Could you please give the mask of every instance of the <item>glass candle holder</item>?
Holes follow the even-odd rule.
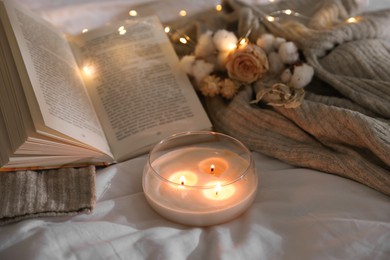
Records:
[[[250,207],[256,195],[258,181],[251,153],[241,142],[232,137],[220,133],[204,131],[198,132],[189,132],[177,134],[161,141],[149,153],[148,161],[144,169],[143,178],[143,188],[147,201],[155,211],[164,217],[175,222],[192,226],[208,226],[222,223],[233,219],[240,215]]]

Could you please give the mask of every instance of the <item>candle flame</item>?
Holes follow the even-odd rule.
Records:
[[[181,176],[179,180],[181,186],[184,186],[186,181],[186,180],[185,176]]]
[[[213,172],[214,172],[215,168],[215,165],[213,163],[210,167],[210,171]]]
[[[217,6],[215,7],[217,11],[222,11],[222,5],[221,4],[217,4],[219,5],[215,5]]]
[[[168,33],[170,32],[170,27],[168,26],[167,25],[164,29],[165,32]]]
[[[218,194],[221,189],[221,185],[218,181],[215,187],[215,193],[217,197],[218,195]]]

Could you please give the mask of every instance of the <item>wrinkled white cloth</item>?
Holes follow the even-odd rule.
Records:
[[[234,260],[241,259],[386,259],[390,250],[390,215],[389,198],[367,187],[344,178],[307,169],[297,168],[254,152],[254,158],[259,179],[259,187],[254,203],[248,211],[238,218],[228,223],[206,228],[188,227],[173,223],[161,217],[148,205],[142,190],[142,173],[146,160],[144,156],[99,170],[97,174],[97,203],[93,214],[72,217],[38,218],[0,227],[0,259],[230,259]]]

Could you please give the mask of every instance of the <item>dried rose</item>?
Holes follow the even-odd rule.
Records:
[[[269,66],[267,57],[265,53],[260,47],[253,44],[248,44],[247,46],[239,48],[230,54],[227,61],[226,66],[228,73],[229,77],[245,84],[250,84],[262,77],[268,70]]]
[[[268,88],[261,88],[258,92],[256,96],[256,100],[255,100],[250,103],[256,103],[260,101],[260,100],[264,100],[268,105],[275,106],[283,106],[286,108],[295,108],[300,106],[304,97],[304,92],[303,88],[296,89],[296,88],[286,85],[282,83],[277,83]]]

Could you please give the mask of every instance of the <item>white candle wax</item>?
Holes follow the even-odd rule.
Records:
[[[206,226],[225,222],[238,216],[250,206],[255,196],[257,187],[257,177],[249,161],[230,151],[222,148],[196,147],[187,147],[166,153],[154,161],[144,181],[144,188],[146,197],[150,205],[161,215],[182,224],[201,226]],[[159,174],[152,173],[153,169]]]

